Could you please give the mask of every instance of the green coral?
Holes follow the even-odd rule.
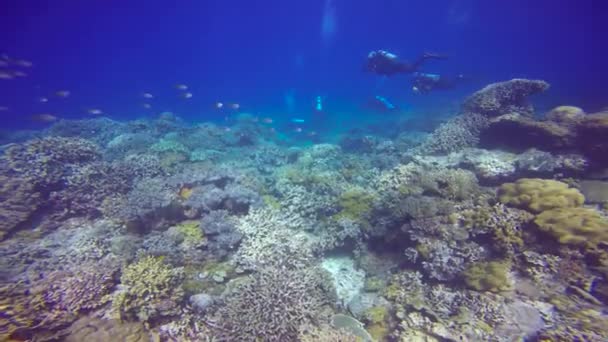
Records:
[[[500,202],[537,213],[552,209],[561,208],[571,208],[581,206],[585,200],[584,196],[577,189],[571,188],[565,183],[554,180],[524,178],[518,180],[514,183],[507,183],[502,185],[499,190],[499,198]]]
[[[371,278],[366,278],[364,286],[365,291],[371,292],[375,292],[383,290],[386,286],[386,282],[382,279],[377,277],[369,277]]]
[[[341,209],[339,213],[335,215],[336,219],[343,218],[347,218],[356,222],[365,223],[367,222],[366,217],[372,209],[372,205],[374,200],[374,197],[361,189],[354,189],[343,192],[338,201],[339,206]]]
[[[174,229],[182,243],[191,246],[197,246],[201,244],[204,240],[204,236],[202,230],[198,221],[188,220],[189,221],[184,221],[175,226]]]
[[[174,269],[164,263],[162,257],[146,256],[138,261],[125,267],[120,280],[124,290],[115,293],[112,304],[115,313],[119,319],[128,321],[137,320],[148,322],[160,316],[168,316],[178,314],[179,310],[178,303],[183,299],[183,291],[181,286],[183,277],[182,269]]]
[[[469,288],[479,291],[499,292],[509,290],[510,286],[508,279],[508,273],[511,266],[509,262],[501,261],[493,261],[491,262],[481,262],[473,264],[465,270],[463,274],[465,282]]]
[[[386,306],[374,306],[365,311],[365,316],[366,320],[370,322],[372,324],[381,324],[385,323],[389,316],[389,312]]]
[[[534,222],[539,228],[555,237],[560,243],[564,244],[591,247],[595,247],[601,242],[608,242],[608,220],[604,219],[596,210],[584,208],[559,208],[545,211],[537,216]]]
[[[271,195],[263,195],[262,198],[265,204],[273,209],[277,210],[281,208],[281,204],[280,203],[276,197]]]

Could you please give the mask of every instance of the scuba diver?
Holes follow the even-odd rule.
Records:
[[[413,92],[418,94],[423,93],[427,93],[433,90],[448,90],[456,87],[460,83],[466,79],[464,75],[460,74],[453,76],[445,76],[436,74],[416,72],[412,75],[414,76],[412,82],[413,83],[412,90]]]
[[[385,97],[378,95],[368,101],[364,107],[373,111],[381,113],[396,112],[400,109],[389,100]]]
[[[430,53],[425,53],[414,61],[415,62],[400,61],[396,55],[384,50],[377,50],[369,53],[367,57],[367,62],[365,66],[365,70],[373,72],[377,74],[389,76],[400,73],[411,73],[417,71],[426,60],[433,59],[445,59],[446,57],[441,55]]]

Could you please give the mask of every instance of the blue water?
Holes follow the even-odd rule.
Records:
[[[585,0],[493,1],[432,0],[428,1],[355,1],[333,0],[289,1],[133,1],[110,5],[105,1],[76,2],[3,1],[0,35],[0,49],[11,57],[29,60],[34,64],[24,79],[0,80],[0,105],[10,109],[2,112],[2,127],[43,127],[47,124],[32,123],[31,114],[50,113],[60,118],[87,118],[89,108],[100,108],[109,117],[119,120],[154,116],[163,111],[172,111],[188,121],[223,120],[232,113],[215,110],[214,102],[239,103],[242,111],[277,118],[311,116],[315,95],[323,96],[326,112],[321,121],[357,126],[358,120],[393,120],[389,115],[372,113],[362,108],[362,104],[375,95],[384,95],[411,115],[437,115],[453,111],[466,95],[486,84],[516,77],[544,79],[552,84],[551,91],[536,99],[541,109],[563,104],[577,105],[590,112],[605,106],[606,50],[601,38],[607,17],[600,1]],[[405,59],[413,59],[424,51],[448,54],[449,60],[430,62],[423,67],[423,71],[450,74],[463,73],[472,77],[470,81],[454,90],[418,95],[412,93],[409,76],[399,75],[387,79],[361,71],[368,51],[385,48]],[[181,98],[175,84],[186,84],[194,96],[190,99]],[[72,93],[67,99],[57,99],[51,94],[64,88]],[[148,102],[140,96],[145,91],[156,97]],[[36,98],[46,96],[51,100],[41,104]],[[151,110],[141,107],[146,101],[152,105]]]

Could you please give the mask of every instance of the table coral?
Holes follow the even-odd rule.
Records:
[[[478,113],[488,117],[494,117],[509,113],[518,113],[527,116],[533,116],[533,107],[528,103],[527,98],[534,94],[540,93],[549,88],[549,84],[541,80],[513,79],[508,81],[495,83],[491,84],[476,92],[467,98],[463,105],[463,110],[466,112]]]

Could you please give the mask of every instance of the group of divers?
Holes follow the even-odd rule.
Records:
[[[421,67],[429,60],[443,60],[448,58],[446,56],[434,53],[424,53],[413,61],[400,60],[396,54],[383,50],[376,50],[368,53],[366,61],[362,70],[384,77],[388,77],[400,74],[408,74],[412,76],[411,81],[411,91],[415,94],[425,94],[439,90],[446,90],[453,89],[468,79],[462,74],[452,75],[448,76],[435,73],[420,72]],[[322,96],[316,96],[313,107],[314,108],[312,117],[308,120],[297,118],[291,119],[288,125],[297,133],[303,132],[302,126],[310,125],[322,130],[327,113]],[[365,103],[365,108],[384,113],[389,112],[400,112],[399,108],[384,96],[376,95]],[[315,132],[313,135],[307,135],[310,137],[319,138]]]
[[[398,59],[397,55],[385,50],[375,50],[368,54],[364,70],[370,72],[383,76],[392,76],[398,74],[412,74],[412,92],[416,94],[425,94],[437,90],[447,90],[455,87],[466,79],[463,74],[451,76],[442,75],[434,73],[428,73],[419,71],[422,66],[426,61],[434,59],[439,60],[446,59],[446,56],[433,53],[424,53],[412,62]],[[376,108],[390,111],[397,109],[389,100],[381,96],[375,96],[372,101]]]

